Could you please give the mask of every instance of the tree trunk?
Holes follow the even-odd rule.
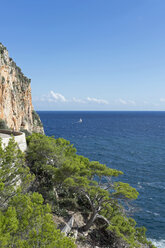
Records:
[[[83,232],[84,231],[88,231],[89,229],[93,224],[97,216],[97,212],[95,210],[91,215],[91,216],[87,222],[85,226],[82,227]]]

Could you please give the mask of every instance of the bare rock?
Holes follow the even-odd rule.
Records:
[[[21,70],[11,58],[9,58],[8,52],[6,48],[0,42],[0,119],[4,120],[9,128],[16,131],[25,130],[31,133],[33,132],[44,133],[43,127],[39,117],[34,110],[32,105],[31,88],[30,83],[32,81],[25,76],[24,75]]]

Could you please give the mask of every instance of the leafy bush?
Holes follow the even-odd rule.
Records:
[[[34,178],[31,174],[28,167],[25,164],[25,158],[23,153],[18,149],[18,144],[14,141],[14,137],[12,137],[9,142],[5,149],[2,148],[2,143],[0,139],[0,183],[1,187],[0,194],[0,209],[4,209],[8,207],[9,200],[14,196],[21,192],[26,192]]]
[[[12,199],[9,206],[7,210],[2,212],[0,210],[0,248],[12,248],[23,247],[32,248],[30,247],[41,248],[47,247],[49,248],[53,247],[60,248],[74,248],[76,247],[73,241],[62,234],[56,227],[51,214],[49,205],[43,205],[43,199],[41,195],[37,193],[31,194],[19,194]]]
[[[28,130],[24,129],[20,129],[21,132],[25,133],[26,138],[27,137],[31,135],[31,134]]]
[[[74,248],[76,247],[72,239],[66,237],[57,229],[52,216],[50,207],[48,204],[44,204],[43,196],[36,192],[32,193],[26,193],[29,189],[30,183],[34,180],[34,176],[30,174],[29,168],[26,166],[24,154],[18,149],[13,137],[9,142],[8,146],[3,150],[0,141],[0,213],[0,248],[29,248],[33,247],[38,248],[50,248],[54,247],[59,248]]]
[[[1,119],[0,120],[0,129],[9,129],[7,125],[5,120]]]
[[[0,42],[0,54],[3,55],[4,53],[5,48]]]
[[[8,145],[4,150],[0,145],[0,242],[0,247],[4,248],[31,247],[41,248],[48,247],[64,248],[66,247],[75,248],[74,241],[64,236],[56,229],[51,212],[50,205],[52,206],[53,213],[60,216],[67,217],[70,210],[75,212],[84,209],[83,216],[87,216],[85,226],[79,226],[79,231],[97,230],[97,235],[99,240],[98,223],[103,222],[102,229],[107,233],[112,233],[116,239],[125,243],[134,248],[139,247],[141,243],[148,244],[151,248],[155,247],[147,241],[144,228],[137,228],[134,220],[126,216],[122,202],[129,203],[138,196],[138,192],[127,183],[118,182],[112,178],[122,174],[123,172],[109,168],[104,165],[76,154],[76,149],[66,140],[61,138],[57,139],[39,134],[33,134],[27,137],[28,148],[25,156],[18,148],[12,137]]]
[[[2,75],[2,84],[6,83],[5,82],[5,79]]]
[[[43,126],[39,116],[34,109],[32,112],[33,119],[33,123],[34,125],[42,127]]]

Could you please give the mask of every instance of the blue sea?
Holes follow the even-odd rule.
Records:
[[[51,136],[55,136],[55,138],[62,137],[70,141],[77,149],[77,153],[85,156],[92,160],[97,160],[101,163],[105,164],[109,167],[123,171],[124,175],[119,179],[128,183],[137,189],[140,194],[138,198],[134,203],[136,210],[134,217],[140,227],[143,225],[147,228],[147,237],[153,241],[155,245],[160,248],[165,247],[165,112],[99,112],[71,111],[67,112],[63,111],[39,111],[38,113],[43,123],[46,135]],[[81,117],[82,122],[79,121]]]

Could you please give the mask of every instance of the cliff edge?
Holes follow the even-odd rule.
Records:
[[[30,87],[31,80],[27,78],[13,60],[9,57],[8,52],[5,46],[0,43],[0,117],[1,123],[5,124],[8,128],[17,131],[23,131],[31,133],[34,132],[40,133],[44,133],[43,126],[40,119],[38,115],[34,110],[32,103],[31,90],[31,85]]]

